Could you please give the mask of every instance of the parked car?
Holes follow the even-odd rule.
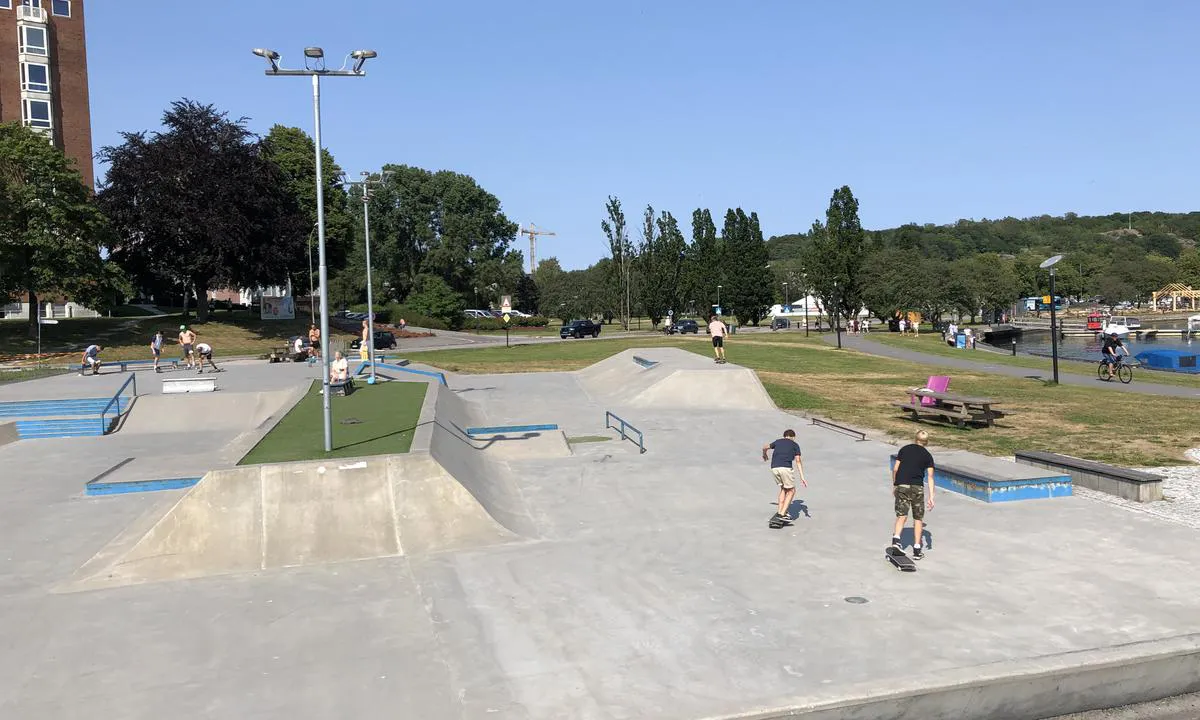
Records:
[[[585,336],[589,335],[595,338],[600,334],[601,326],[589,319],[572,320],[564,324],[560,330],[560,338],[563,339],[570,337],[579,339]]]
[[[491,318],[492,316],[488,311],[476,309],[468,309],[464,311],[464,315],[469,318],[482,319]]]
[[[397,342],[394,334],[390,331],[382,331],[378,330],[374,332],[374,350],[393,349],[397,347]],[[361,347],[361,338],[356,338],[350,344],[350,349],[357,350]]]
[[[674,332],[682,334],[690,333],[694,334],[698,334],[699,325],[697,321],[693,319],[685,319],[675,321],[674,326]]]

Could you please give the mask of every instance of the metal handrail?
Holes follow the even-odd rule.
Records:
[[[136,379],[136,375],[131,372],[129,377],[101,412],[102,434],[107,434],[108,428],[106,420],[107,413],[112,407],[114,403],[117,403],[117,410],[116,417],[119,417],[121,413],[121,408],[119,403],[119,399],[127,387],[132,383],[133,387],[132,392],[133,397],[137,397]]]
[[[640,453],[645,453],[644,437],[642,432],[623,419],[607,410],[605,414],[606,429],[618,427],[623,440],[628,439],[625,431],[628,429],[637,435]],[[620,423],[620,427],[610,424],[610,418],[617,420]]]

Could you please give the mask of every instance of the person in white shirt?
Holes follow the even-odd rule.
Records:
[[[82,357],[81,368],[79,375],[84,377],[86,369],[92,367],[92,375],[97,375],[101,365],[99,357],[102,347],[93,343],[87,347],[84,352]]]
[[[335,358],[331,364],[330,375],[330,379],[331,383],[338,383],[345,382],[348,378],[348,361],[339,350],[335,354]]]
[[[203,373],[204,363],[206,360],[212,368],[214,372],[221,372],[221,370],[217,367],[213,361],[213,349],[208,343],[202,342],[196,345],[195,349],[198,359],[198,373]]]
[[[725,363],[724,339],[728,333],[728,327],[715,315],[713,315],[708,327],[714,349],[716,363]]]

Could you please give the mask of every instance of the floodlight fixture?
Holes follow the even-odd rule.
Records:
[[[356,61],[352,71],[356,73],[361,72],[363,66],[367,60],[377,57],[377,52],[373,50],[363,49],[353,51],[350,55]]]
[[[315,59],[320,59],[324,57],[323,49],[319,47],[306,47],[304,50],[305,57]]]
[[[280,54],[273,50],[262,48],[255,48],[251,51],[256,55],[265,59],[269,62],[273,71],[279,71],[278,62],[280,58]]]
[[[1057,263],[1063,258],[1063,255],[1055,255],[1042,262],[1039,266],[1041,269],[1045,269],[1053,267]]]

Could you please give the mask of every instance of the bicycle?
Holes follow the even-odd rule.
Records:
[[[1110,381],[1115,376],[1124,384],[1129,384],[1133,377],[1133,369],[1134,365],[1125,363],[1119,356],[1112,365],[1111,374],[1106,377],[1105,372],[1105,368],[1108,363],[1104,360],[1100,361],[1097,372],[1100,380]]]

